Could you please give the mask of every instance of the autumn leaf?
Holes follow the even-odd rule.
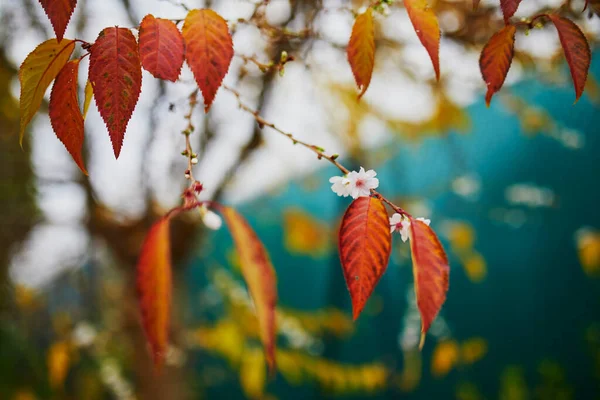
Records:
[[[79,59],[68,62],[58,75],[52,89],[50,98],[49,109],[49,117],[54,131],[59,140],[63,143],[82,172],[87,175],[83,160],[82,153],[84,138],[84,132],[83,117],[80,110],[77,93],[78,87],[78,75]]]
[[[422,320],[420,348],[424,345],[425,335],[446,299],[446,295],[449,285],[449,267],[447,257],[441,244],[434,231],[422,221],[411,218],[410,233],[411,252],[417,304]]]
[[[170,318],[172,291],[172,273],[169,228],[169,220],[181,210],[174,209],[155,223],[150,229],[142,245],[137,267],[137,288],[143,327],[152,352],[154,363],[157,369],[162,366],[168,345],[168,337]]]
[[[84,93],[85,97],[84,96],[83,111],[83,118],[85,119],[89,110],[89,108],[93,95],[93,88],[92,83],[88,80],[85,87]]]
[[[25,130],[42,103],[45,92],[50,84],[68,61],[72,53],[75,46],[74,41],[65,39],[59,43],[56,39],[50,39],[40,44],[26,57],[19,70],[19,78],[21,86],[20,101],[20,135],[19,140],[21,145],[24,136]]]
[[[503,14],[505,23],[508,25],[509,23],[509,19],[514,15],[517,10],[521,0],[500,0],[500,4]]]
[[[366,12],[358,16],[355,21],[352,30],[351,36],[347,48],[347,57],[353,73],[357,86],[361,91],[358,97],[360,99],[366,91],[370,83],[374,67],[375,47],[374,26],[372,9],[368,8]]]
[[[222,213],[232,235],[239,257],[242,274],[245,280],[254,303],[260,328],[260,336],[264,347],[266,360],[272,375],[275,369],[275,310],[277,299],[276,274],[268,255],[262,243],[243,216],[233,209],[228,207],[223,207]]]
[[[142,76],[137,44],[134,36],[128,29],[115,27],[104,28],[90,50],[89,78],[93,86],[93,93],[99,111],[108,129],[112,143],[115,157],[119,157],[127,125],[140,95]]]
[[[479,6],[480,0],[473,0],[473,10],[477,11],[475,10],[477,10]]]
[[[50,20],[57,38],[59,42],[62,41],[64,33],[73,12],[77,4],[77,0],[39,0],[39,1]]]
[[[149,14],[145,16],[140,25],[139,34],[139,49],[142,66],[156,78],[172,81],[177,81],[184,61],[184,43],[183,38],[176,25],[170,20],[155,17]]]
[[[437,18],[434,12],[428,5],[426,0],[404,0],[404,4],[414,28],[420,41],[427,51],[431,59],[437,80],[439,80],[440,71],[439,70],[439,53],[440,31]]]
[[[182,31],[185,44],[185,54],[186,60],[204,97],[205,111],[208,112],[216,94],[229,67],[233,54],[233,43],[226,21],[217,13],[209,9],[196,9],[190,11],[186,17]]]
[[[482,75],[487,86],[486,101],[487,106],[489,107],[493,94],[500,90],[503,84],[511,64],[514,53],[514,41],[516,29],[514,25],[508,25],[493,35],[487,43],[482,51],[479,62]]]
[[[576,102],[581,96],[584,90],[591,61],[591,54],[589,45],[585,36],[576,24],[569,19],[553,14],[547,14],[547,16],[554,24],[558,32],[559,37],[567,62],[569,66],[576,94]]]
[[[364,307],[380,278],[386,270],[391,250],[391,236],[388,216],[384,204],[378,199],[370,197],[360,197],[353,201],[346,211],[342,219],[339,235],[339,251],[343,272],[352,301],[353,311],[353,318],[356,320]]]

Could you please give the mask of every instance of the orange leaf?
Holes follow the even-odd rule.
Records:
[[[509,23],[509,19],[514,15],[517,10],[521,0],[500,0],[500,4],[503,14],[505,23],[507,24]]]
[[[346,283],[352,300],[353,312],[353,318],[356,320],[364,307],[380,278],[386,270],[391,250],[391,237],[388,216],[384,204],[378,199],[370,197],[360,197],[353,201],[344,214],[341,224],[339,235],[339,254]]]
[[[404,0],[404,4],[417,35],[430,56],[433,65],[437,80],[439,80],[439,53],[440,31],[437,18],[434,12],[428,5],[426,0]]]
[[[172,289],[172,273],[169,230],[169,219],[181,210],[174,209],[155,223],[150,229],[142,245],[137,267],[137,288],[143,327],[152,351],[153,360],[157,369],[161,367],[164,359],[168,344],[168,336],[170,320]]]
[[[176,25],[170,20],[155,17],[149,14],[145,16],[140,25],[139,34],[139,49],[142,66],[156,78],[168,80],[173,82],[178,79],[184,59],[184,45],[183,38]]]
[[[480,1],[481,0],[473,0],[473,10],[475,10],[475,12],[478,8]]]
[[[347,48],[347,57],[353,73],[357,86],[361,91],[358,97],[360,99],[367,89],[370,83],[374,66],[375,48],[374,25],[372,13],[372,9],[368,8],[366,12],[358,16],[355,21],[352,30],[351,36]]]
[[[514,41],[516,29],[514,25],[508,25],[493,35],[484,47],[479,60],[480,68],[483,78],[487,85],[486,102],[487,106],[489,107],[493,94],[500,90],[503,84],[511,64],[514,53]]]
[[[79,59],[68,62],[58,75],[52,89],[49,106],[49,115],[52,126],[57,136],[65,146],[72,157],[83,173],[87,175],[82,156],[82,150],[84,139],[84,132],[83,117],[80,110],[77,93],[78,87],[78,75]]]
[[[270,372],[273,373],[275,369],[275,310],[277,299],[276,274],[268,255],[262,243],[243,216],[233,209],[228,207],[223,207],[222,212],[234,240],[240,263],[242,273],[254,303],[260,328],[260,334]]]
[[[19,70],[19,78],[21,86],[20,101],[20,135],[19,140],[21,144],[24,136],[25,130],[42,103],[45,92],[50,84],[68,61],[73,51],[75,45],[74,41],[65,39],[59,43],[56,39],[50,39],[40,44],[26,57]]]
[[[583,93],[591,61],[591,54],[589,45],[586,38],[578,26],[569,19],[552,14],[547,14],[548,18],[553,22],[558,32],[559,37],[567,62],[569,66],[576,94],[576,102]]]
[[[447,257],[441,244],[434,231],[426,223],[411,218],[410,231],[410,239],[417,304],[422,320],[420,349],[424,343],[425,335],[446,299],[446,295],[449,285],[449,267]]]
[[[83,112],[82,112],[84,120],[86,118],[93,95],[93,87],[90,81],[88,80],[85,87],[84,94]]]
[[[119,157],[127,125],[138,100],[141,89],[142,75],[137,43],[134,36],[128,29],[115,27],[104,28],[90,50],[89,78],[93,87],[93,93],[99,111],[108,129],[112,143],[115,157]]]
[[[233,43],[226,21],[217,13],[209,9],[196,9],[190,11],[186,17],[182,31],[186,47],[185,52],[186,60],[204,97],[205,111],[208,111],[221,84],[224,77],[227,73],[233,54]]]
[[[49,18],[54,29],[57,38],[59,42],[62,41],[63,36],[69,21],[78,1],[76,0],[39,0],[45,12]]]

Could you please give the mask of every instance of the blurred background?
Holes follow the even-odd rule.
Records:
[[[440,52],[441,80],[435,83],[432,65],[399,1],[376,16],[377,54],[372,84],[360,103],[356,101],[357,91],[344,53],[354,17],[369,2],[336,0],[171,0],[79,0],[65,37],[94,41],[101,28],[117,25],[134,28],[148,12],[163,18],[182,19],[186,8],[212,7],[230,22],[236,54],[224,83],[240,91],[242,100],[278,127],[340,156],[349,169],[376,169],[382,192],[416,215],[430,218],[448,253],[451,267],[449,298],[430,331],[423,352],[417,350],[420,321],[414,298],[409,246],[395,237],[390,264],[359,320],[352,323],[350,301],[337,256],[336,229],[349,200],[332,194],[327,180],[338,171],[271,130],[261,130],[231,92],[221,89],[208,116],[198,106],[191,115],[196,128],[192,138],[199,160],[193,174],[204,183],[203,197],[234,205],[247,217],[267,247],[278,275],[278,372],[272,380],[267,377],[254,314],[227,230],[207,231],[195,212],[173,222],[174,298],[171,346],[163,374],[154,374],[139,319],[134,281],[135,267],[141,242],[152,222],[178,203],[185,184],[184,130],[189,96],[196,86],[186,66],[177,84],[159,82],[144,71],[142,93],[127,132],[120,158],[115,161],[104,123],[93,105],[86,121],[86,163],[90,176],[84,178],[52,130],[44,102],[25,139],[23,151],[18,145],[19,99],[18,67],[31,50],[55,34],[36,0],[0,0],[0,399],[289,399],[334,398],[501,400],[542,399],[600,399],[600,190],[598,185],[600,144],[600,57],[595,50],[600,33],[600,3],[590,0],[585,13],[583,0],[523,0],[515,19],[558,8],[581,26],[594,52],[585,93],[575,105],[571,78],[553,25],[517,34],[515,57],[504,88],[486,109],[478,59],[482,46],[503,24],[497,0],[484,0],[476,12],[468,0],[431,0],[443,33]],[[278,64],[282,50],[296,58],[280,71]],[[87,76],[87,57],[80,67],[81,99]]]

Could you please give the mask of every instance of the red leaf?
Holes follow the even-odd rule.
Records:
[[[339,252],[343,271],[347,286],[351,296],[353,309],[353,319],[357,319],[387,266],[391,250],[391,236],[388,216],[384,204],[378,199],[370,197],[360,197],[353,201],[344,214],[341,224],[339,235]]]
[[[227,73],[233,54],[233,43],[226,21],[217,13],[209,9],[196,9],[189,12],[185,20],[182,32],[186,47],[185,54],[187,62],[204,97],[205,111],[208,111],[221,84],[224,77]]]
[[[242,273],[254,303],[260,328],[260,334],[270,372],[273,373],[275,369],[275,333],[276,329],[275,322],[275,310],[277,299],[276,274],[268,255],[262,243],[243,216],[233,209],[228,207],[223,207],[222,212],[234,240],[239,257]]]
[[[503,14],[505,23],[509,25],[509,19],[514,15],[517,10],[521,0],[500,0],[500,4]]]
[[[172,292],[172,273],[169,228],[169,219],[181,210],[174,209],[155,223],[150,229],[142,245],[137,267],[137,288],[143,327],[152,351],[153,360],[157,369],[161,367],[163,363],[169,340],[168,336],[169,330]]]
[[[82,156],[82,150],[84,139],[84,126],[83,117],[79,108],[78,95],[77,96],[78,86],[78,75],[79,59],[68,62],[59,73],[52,88],[49,105],[49,115],[52,126],[57,136],[65,146],[72,157],[83,173],[87,175]]]
[[[404,0],[404,4],[414,28],[421,42],[427,51],[432,61],[437,80],[439,80],[439,53],[440,31],[438,21],[436,15],[428,5],[426,0]]]
[[[357,86],[361,91],[358,97],[360,99],[366,91],[370,83],[374,66],[375,48],[374,25],[372,13],[372,9],[368,8],[366,12],[358,16],[355,21],[353,26],[351,36],[347,48],[347,57],[353,73]]]
[[[410,233],[411,254],[413,263],[413,271],[417,304],[422,320],[420,349],[424,343],[425,335],[446,299],[446,295],[449,285],[449,267],[447,257],[441,244],[434,231],[426,223],[411,218]]]
[[[514,41],[516,29],[514,25],[508,25],[493,35],[485,46],[481,54],[479,62],[481,71],[483,78],[487,85],[486,102],[487,106],[489,107],[493,94],[500,90],[503,84],[511,64],[514,54]]]
[[[140,25],[139,34],[139,49],[142,66],[156,78],[168,80],[173,82],[178,79],[184,59],[184,45],[183,38],[176,25],[170,20],[155,17],[149,14],[145,16]]]
[[[142,74],[137,44],[134,35],[126,28],[110,27],[103,30],[90,50],[89,78],[93,86],[93,94],[99,111],[108,129],[116,159],[120,153],[127,125],[138,100],[141,89]]]
[[[43,100],[44,95],[48,87],[68,61],[74,49],[75,45],[74,40],[68,40],[58,43],[56,39],[49,39],[36,47],[25,59],[19,69],[19,80],[21,85],[20,100],[20,127],[19,142],[22,143],[26,128],[38,110]]]
[[[49,18],[54,29],[58,41],[60,42],[62,39],[67,26],[73,12],[76,6],[77,0],[39,0],[45,12]]]
[[[547,14],[548,18],[553,22],[558,32],[559,37],[567,62],[569,66],[576,94],[576,102],[583,93],[591,61],[591,54],[589,45],[587,39],[577,25],[570,20],[553,14]]]

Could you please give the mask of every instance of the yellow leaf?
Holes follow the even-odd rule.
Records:
[[[459,347],[456,341],[452,340],[445,340],[447,341],[442,341],[437,344],[433,352],[431,367],[432,376],[439,378],[446,376],[457,364],[460,356],[459,351]]]
[[[458,252],[472,249],[475,239],[475,233],[473,227],[469,224],[465,222],[453,222],[448,230],[447,234],[450,245],[453,251]]]
[[[264,392],[266,380],[266,375],[263,367],[264,363],[264,356],[262,350],[255,348],[251,348],[244,353],[240,368],[240,382],[245,395],[250,399],[262,399],[264,396]]]
[[[88,80],[85,87],[85,95],[83,107],[83,118],[85,119],[89,110],[89,108],[91,101],[93,97],[93,87],[91,81]]]
[[[357,85],[360,91],[359,100],[366,91],[370,83],[374,66],[375,48],[374,23],[373,20],[372,9],[368,7],[367,11],[357,17],[354,23],[349,43],[347,47],[347,57],[353,73]]]
[[[239,257],[242,272],[255,306],[257,318],[260,326],[260,334],[270,372],[274,374],[275,364],[275,334],[276,330],[275,313],[277,298],[276,276],[275,271],[263,244],[243,216],[233,209],[228,207],[223,207],[222,212],[234,240]]]
[[[60,388],[63,384],[68,372],[70,364],[69,344],[64,341],[59,341],[51,345],[48,351],[47,358],[47,365],[49,373],[49,381],[52,388],[56,389]]]
[[[21,86],[20,103],[20,112],[21,114],[19,139],[21,146],[26,128],[39,108],[43,100],[44,95],[48,87],[68,61],[73,51],[75,44],[74,40],[64,39],[59,43],[56,39],[51,39],[42,43],[28,55],[22,64],[19,70],[19,78]]]
[[[461,351],[461,361],[465,364],[469,365],[474,363],[482,359],[486,355],[488,348],[487,342],[485,339],[476,337],[468,339],[461,344],[460,353]]]
[[[299,209],[294,208],[284,211],[284,240],[286,248],[293,253],[303,254],[315,257],[322,256],[326,254],[330,244],[330,233],[327,225],[313,218],[308,214]]]
[[[485,278],[487,274],[487,269],[486,262],[482,255],[477,252],[473,251],[466,256],[461,258],[463,266],[468,278],[473,282],[478,283],[482,282]]]
[[[579,260],[585,273],[589,276],[600,276],[600,232],[584,228],[577,231],[576,238]]]

